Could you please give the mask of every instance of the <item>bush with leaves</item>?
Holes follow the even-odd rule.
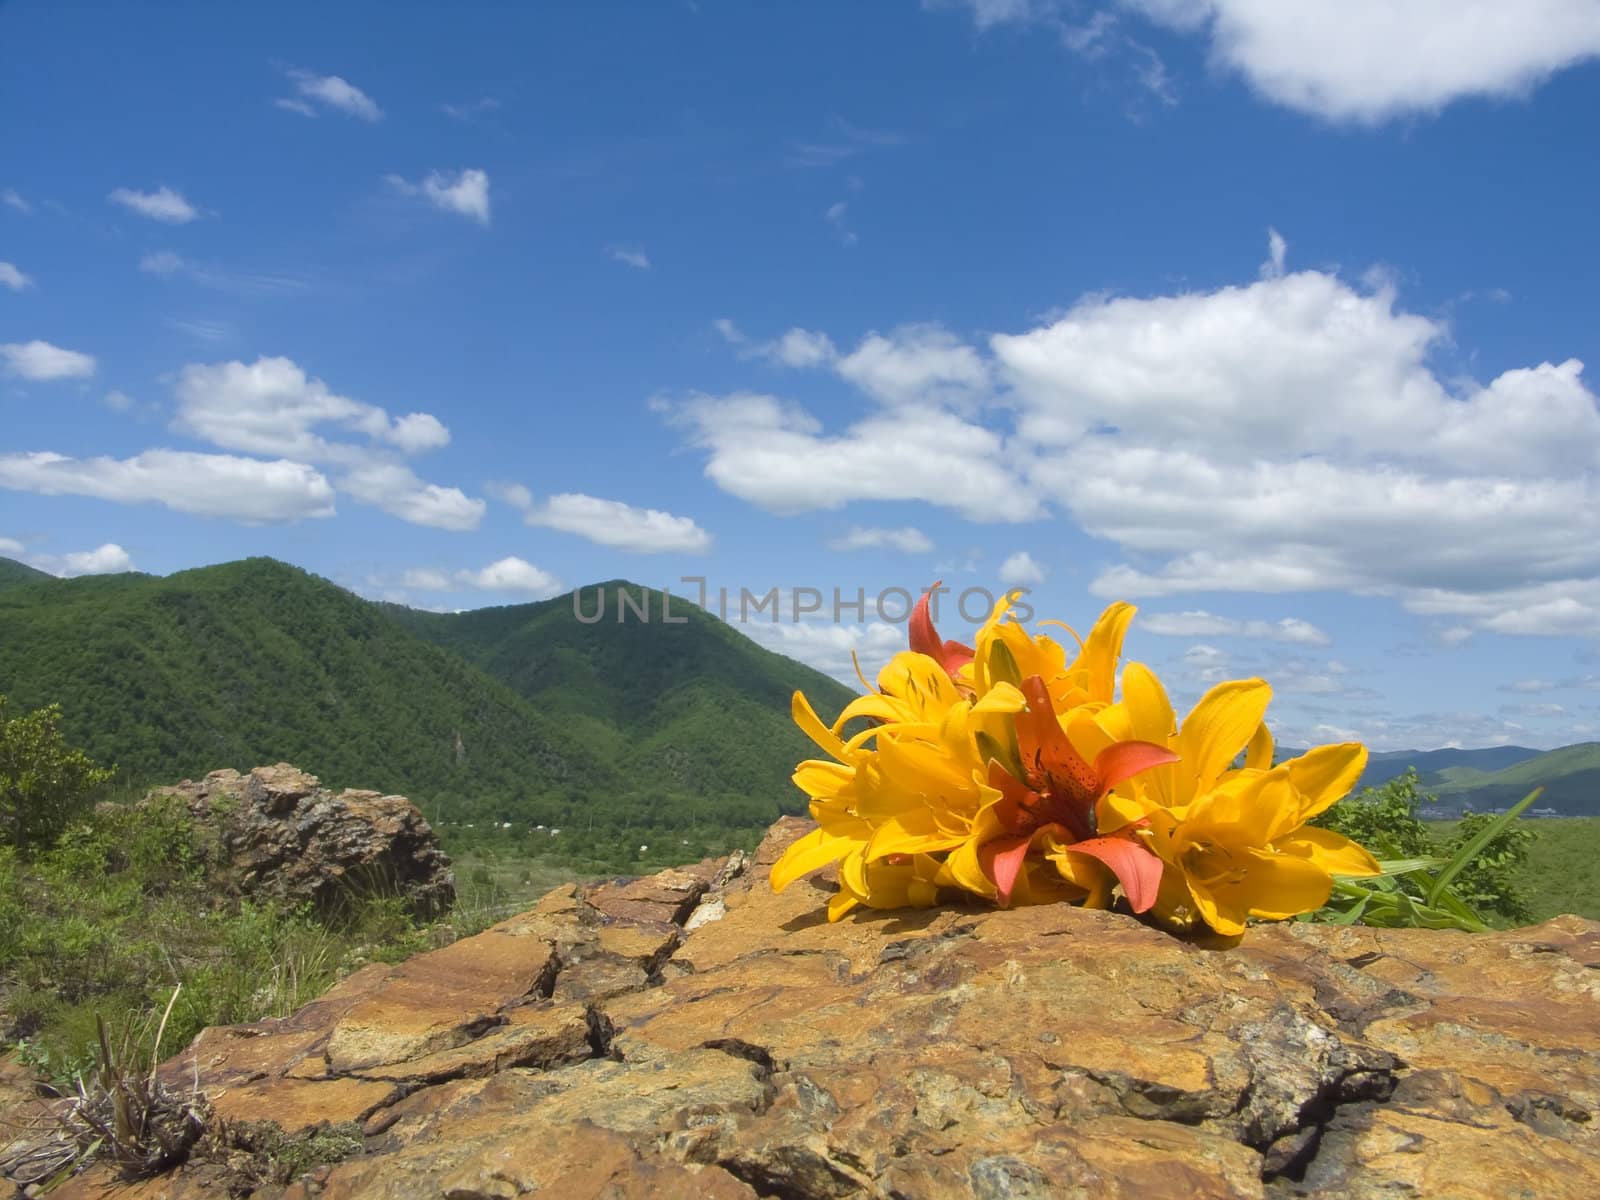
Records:
[[[1421,789],[1414,767],[1403,775],[1344,799],[1312,822],[1342,834],[1367,847],[1387,870],[1384,876],[1375,880],[1336,880],[1333,898],[1313,919],[1351,923],[1484,929],[1492,919],[1511,924],[1532,919],[1517,878],[1535,835],[1515,820],[1537,797],[1538,790],[1504,814],[1468,814],[1443,846],[1438,844],[1417,811],[1437,799]]]
[[[1511,824],[1502,829],[1469,859],[1455,879],[1454,888],[1466,903],[1483,913],[1498,916],[1513,924],[1523,924],[1532,920],[1532,912],[1525,893],[1519,884],[1522,868],[1527,864],[1529,849],[1536,837],[1533,831],[1519,824]],[[1455,827],[1443,851],[1446,856],[1453,857],[1482,833],[1496,818],[1488,813],[1467,813]]]
[[[1378,788],[1368,787],[1336,804],[1311,823],[1340,833],[1368,849],[1378,859],[1405,859],[1432,855],[1436,851],[1428,826],[1417,816],[1420,806],[1434,798],[1421,791],[1415,768],[1408,768],[1405,774],[1390,780]]]
[[[7,715],[7,698],[0,694],[0,844],[14,847],[25,858],[50,845],[75,817],[86,809],[97,791],[115,772],[98,767],[82,752],[68,745],[60,731],[61,707],[55,704],[14,718]]]

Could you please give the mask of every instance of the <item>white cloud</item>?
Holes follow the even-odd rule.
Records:
[[[450,436],[446,427],[431,414],[423,413],[411,413],[394,419],[379,435],[382,440],[397,447],[404,454],[415,454],[441,447],[449,443]]]
[[[1576,360],[1505,372],[1485,385],[1445,386],[1426,364],[1427,354],[1447,331],[1432,320],[1396,311],[1392,292],[1358,293],[1331,275],[1304,272],[1201,295],[1085,301],[1050,326],[991,342],[1020,404],[1020,434],[1042,448],[1034,481],[1063,503],[1086,531],[1157,565],[1122,565],[1103,572],[1092,588],[1100,595],[1156,595],[1198,591],[1360,590],[1399,594],[1414,611],[1466,611],[1425,602],[1425,590],[1479,596],[1523,582],[1587,579],[1600,571],[1600,499],[1593,473],[1600,460],[1600,415]],[[1568,598],[1542,616],[1568,628],[1575,622]],[[1531,611],[1525,621],[1501,617],[1503,627],[1531,628],[1541,616]]]
[[[168,318],[164,323],[170,328],[198,341],[214,344],[224,343],[235,337],[235,327],[230,322],[192,318]]]
[[[1308,622],[1295,618],[1286,617],[1274,622],[1262,620],[1241,620],[1219,616],[1202,610],[1193,610],[1177,613],[1142,613],[1137,626],[1142,632],[1161,636],[1200,637],[1232,636],[1302,645],[1327,645],[1332,640],[1325,632]]]
[[[173,428],[227,449],[326,462],[351,462],[368,457],[374,444],[392,446],[409,455],[441,447],[449,442],[449,431],[431,414],[413,413],[393,418],[384,409],[333,393],[322,380],[311,376],[291,360],[281,357],[260,357],[252,364],[234,361],[211,364],[188,364],[181,370],[175,392],[179,404]],[[314,431],[320,426],[329,426],[364,437],[365,444],[330,441]]]
[[[998,571],[998,577],[1001,583],[1007,586],[1030,586],[1042,583],[1045,577],[1045,571],[1026,550],[1015,552],[1004,560]]]
[[[1559,685],[1552,681],[1535,678],[1528,678],[1497,686],[1498,690],[1503,691],[1524,694],[1536,694],[1555,690]]]
[[[1552,719],[1567,716],[1567,709],[1559,703],[1523,703],[1512,705],[1501,705],[1499,711],[1505,714],[1530,719]]]
[[[126,188],[117,188],[109,194],[108,200],[150,219],[173,224],[189,223],[200,216],[200,212],[179,191],[163,186],[152,192],[143,192]]]
[[[1268,258],[1261,266],[1259,273],[1263,279],[1273,279],[1281,277],[1285,271],[1287,251],[1287,243],[1283,236],[1275,229],[1269,228],[1268,234],[1269,252]]]
[[[712,538],[690,518],[676,516],[660,510],[639,508],[620,502],[579,494],[559,494],[530,509],[525,516],[526,524],[551,528],[578,535],[598,544],[636,553],[701,553],[710,549]]]
[[[378,105],[362,90],[338,76],[320,76],[302,69],[292,68],[285,71],[295,87],[295,96],[274,101],[279,107],[310,117],[318,115],[314,104],[369,122],[379,121],[383,114]]]
[[[534,501],[533,493],[525,486],[520,484],[490,483],[485,490],[509,506],[525,513],[532,508]]]
[[[404,573],[402,582],[404,587],[423,590],[438,591],[448,590],[451,585],[450,576],[444,571],[434,568],[411,568]]]
[[[1446,618],[1454,630],[1600,635],[1600,406],[1576,358],[1507,370],[1485,382],[1439,374],[1430,361],[1451,333],[1441,320],[1402,310],[1390,285],[1358,288],[1327,272],[1268,273],[1267,278],[1211,291],[1144,298],[1091,296],[1036,328],[989,338],[987,355],[940,330],[911,326],[887,338],[872,334],[851,354],[788,354],[790,359],[829,367],[878,403],[833,429],[779,397],[742,392],[662,404],[707,454],[706,476],[732,494],[780,514],[832,509],[857,500],[922,500],[979,520],[1028,520],[1060,508],[1088,535],[1121,549],[1091,584],[1097,595],[1134,597],[1205,592],[1343,591],[1396,597],[1412,613]],[[753,343],[724,321],[717,328],[746,355],[783,361],[780,343]],[[1314,644],[1310,629],[1280,629],[1269,636]]]
[[[770,650],[802,662],[855,688],[860,688],[851,656],[854,651],[867,678],[873,680],[879,668],[906,645],[906,627],[880,622],[850,624],[804,621],[794,622],[786,618],[773,622],[764,618],[732,623],[733,627]],[[830,721],[835,714],[822,714]]]
[[[177,253],[170,251],[159,251],[142,255],[138,265],[140,271],[164,277],[170,276],[185,268],[184,260]]]
[[[833,167],[872,151],[904,145],[908,138],[893,130],[860,127],[836,115],[828,121],[829,131],[825,140],[792,142],[784,159],[785,166],[805,169]]]
[[[768,395],[737,393],[723,397],[696,396],[679,403],[657,403],[709,455],[704,474],[724,491],[784,515],[841,507],[854,500],[919,500],[953,509],[975,520],[1022,521],[1045,513],[1037,497],[1019,484],[1016,465],[1008,461],[1001,436],[940,409],[912,406],[890,413],[869,416],[836,435],[824,435],[820,423],[803,410]]]
[[[25,548],[21,542],[15,540],[7,537],[0,537],[0,554],[11,555],[19,555],[23,553]]]
[[[62,348],[41,340],[34,340],[29,342],[0,344],[0,356],[5,357],[7,373],[27,380],[44,381],[90,377],[95,373],[97,362],[92,355]]]
[[[1203,643],[1190,646],[1178,659],[1178,668],[1174,673],[1179,679],[1189,681],[1201,689],[1238,674],[1238,669],[1231,664],[1229,654],[1217,647]]]
[[[409,523],[453,531],[469,531],[477,528],[487,508],[486,501],[466,496],[460,489],[425,483],[406,465],[372,460],[355,467],[338,480],[339,489],[361,503],[371,505]]]
[[[26,559],[28,564],[42,571],[61,577],[67,577],[128,572],[136,569],[131,557],[121,546],[114,543],[106,543],[93,550],[73,552],[59,555],[43,553],[33,554]],[[8,540],[0,538],[0,553],[6,550]],[[17,543],[14,547],[19,553],[23,548]]]
[[[727,318],[712,323],[725,340],[738,348],[742,358],[761,358],[790,368],[832,368],[839,376],[884,403],[894,405],[917,403],[962,403],[983,392],[991,383],[988,367],[977,351],[937,325],[913,324],[900,327],[885,335],[872,330],[849,354],[841,354],[826,334],[795,327],[773,341],[752,342]]]
[[[769,357],[786,366],[804,368],[823,366],[834,361],[838,354],[827,335],[794,327],[766,348]]]
[[[62,557],[61,573],[70,576],[116,573],[134,571],[135,567],[132,559],[122,547],[114,543],[106,543],[94,550],[68,553]]]
[[[22,195],[13,188],[8,187],[0,191],[0,202],[25,215],[31,214],[32,206]]]
[[[963,399],[984,389],[989,384],[988,369],[976,351],[946,331],[931,325],[908,325],[886,336],[870,332],[855,350],[837,360],[836,369],[843,378],[885,403],[938,402]]]
[[[483,113],[498,110],[501,106],[501,101],[491,96],[483,96],[476,101],[466,104],[457,104],[445,103],[440,105],[441,111],[457,120],[469,120]]]
[[[1053,13],[1058,6],[1051,0],[922,0],[924,9],[945,8],[963,8],[969,10],[975,24],[980,31],[998,25],[1012,23],[1028,23]]]
[[[566,590],[564,584],[555,576],[516,556],[507,556],[476,572],[468,571],[456,572],[456,581],[465,586],[481,590],[522,593],[541,599],[552,597]]]
[[[487,504],[455,488],[428,483],[394,458],[395,453],[412,455],[447,445],[451,437],[445,426],[429,413],[412,413],[393,418],[385,409],[341,396],[286,357],[260,358],[252,365],[236,361],[211,364],[188,364],[181,370],[175,390],[178,404],[172,428],[226,449],[332,464],[345,468],[336,486],[362,504],[371,505],[410,523],[457,531],[477,528]],[[339,431],[359,440],[341,440],[325,436],[325,431]]]
[[[611,246],[606,251],[608,257],[612,260],[640,270],[649,270],[652,264],[643,249],[635,247]]]
[[[32,285],[34,281],[13,264],[7,261],[0,261],[0,285],[14,291],[20,291]]]
[[[830,338],[824,333],[794,327],[777,339],[767,342],[753,342],[740,331],[734,322],[726,318],[717,318],[712,325],[728,343],[738,348],[741,358],[761,358],[779,365],[796,368],[813,368],[831,365],[838,359],[838,353]]]
[[[831,549],[838,551],[852,551],[864,549],[889,549],[908,554],[925,554],[933,551],[934,543],[922,532],[914,527],[894,528],[865,528],[857,526],[851,528],[845,535],[829,540],[827,544]]]
[[[120,390],[115,389],[106,393],[103,400],[106,406],[115,412],[127,412],[134,406],[134,399]]]
[[[245,296],[270,296],[301,291],[309,286],[307,279],[293,272],[240,269],[192,262],[169,250],[146,253],[139,259],[138,270],[164,278],[171,278],[179,275],[201,286]]]
[[[392,186],[405,195],[422,197],[438,209],[466,216],[486,226],[490,224],[489,176],[482,169],[464,169],[455,175],[453,181],[449,174],[437,171],[432,172],[419,183],[412,183],[397,175],[389,175],[385,178]]]
[[[1407,114],[1435,112],[1455,100],[1472,96],[1505,97],[1524,95],[1558,71],[1600,55],[1600,8],[1590,0],[1411,0],[1303,0],[1289,5],[1277,0],[1122,0],[1122,4],[1176,30],[1206,33],[1213,62],[1242,74],[1256,91],[1271,101],[1330,120],[1375,123]]]
[[[840,201],[829,206],[824,213],[824,218],[844,245],[855,245],[859,240],[857,234],[847,226],[848,202]]]
[[[320,473],[304,464],[282,460],[267,461],[229,456],[154,449],[124,460],[105,457],[78,459],[51,452],[0,455],[0,487],[51,495],[62,494],[87,496],[126,504],[155,503],[192,515],[229,518],[247,523],[264,523],[333,516],[335,492]]]

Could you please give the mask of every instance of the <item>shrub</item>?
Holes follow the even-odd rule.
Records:
[[[61,710],[57,704],[14,718],[7,715],[7,698],[0,694],[0,844],[13,846],[24,858],[51,844],[76,816],[85,810],[96,792],[115,772],[98,767],[82,752],[67,745],[59,729]]]
[[[1399,871],[1381,881],[1381,890],[1422,902],[1434,889],[1434,869],[1442,867],[1449,875],[1447,905],[1480,921],[1497,919],[1504,923],[1526,923],[1532,915],[1517,878],[1526,861],[1535,833],[1519,823],[1489,814],[1468,814],[1441,845],[1417,815],[1420,807],[1437,799],[1421,789],[1414,767],[1403,775],[1344,799],[1312,822],[1341,833],[1364,846],[1380,860],[1426,860],[1431,865]],[[1319,919],[1346,920],[1373,918],[1367,909],[1370,889],[1346,883],[1336,885],[1336,895]],[[1427,913],[1402,900],[1396,911],[1385,903],[1383,910],[1402,923],[1430,923],[1438,913]],[[1493,823],[1503,826],[1471,855],[1455,866],[1456,862]],[[1532,798],[1516,807],[1524,809]]]
[[[1501,917],[1514,924],[1528,923],[1534,918],[1526,895],[1519,884],[1522,868],[1527,864],[1529,849],[1535,839],[1534,831],[1514,822],[1494,836],[1467,864],[1456,877],[1453,886],[1462,899],[1481,912]],[[1496,818],[1487,813],[1467,813],[1455,827],[1443,853],[1452,857],[1481,833]]]
[[[1431,856],[1436,851],[1426,824],[1417,817],[1419,807],[1434,798],[1421,791],[1415,768],[1408,768],[1405,774],[1390,780],[1379,787],[1369,787],[1340,801],[1312,822],[1340,833],[1368,849],[1378,859],[1402,859]]]

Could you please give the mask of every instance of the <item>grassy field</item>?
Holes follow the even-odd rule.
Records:
[[[459,932],[466,935],[527,910],[549,891],[567,882],[588,883],[599,877],[581,867],[555,864],[517,854],[475,848],[454,851],[451,855],[457,893],[455,916]]]
[[[1543,921],[1560,914],[1572,913],[1600,921],[1600,817],[1540,819],[1526,822],[1526,827],[1537,834],[1521,879],[1536,921]],[[1429,822],[1437,834],[1447,835],[1453,827],[1453,822]]]

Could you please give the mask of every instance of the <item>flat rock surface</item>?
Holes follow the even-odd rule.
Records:
[[[208,1031],[163,1069],[174,1084],[195,1074],[223,1112],[269,1118],[290,1132],[359,1121],[365,1152],[258,1195],[341,1198],[664,1197],[974,1197],[1464,1197],[1593,1200],[1600,1188],[1600,924],[1571,917],[1494,935],[1287,924],[1252,928],[1237,948],[1213,951],[1181,942],[1123,915],[1061,906],[863,914],[829,926],[822,910],[831,887],[815,877],[772,896],[766,869],[806,824],[782,821],[742,877],[726,880],[705,864],[626,885],[557,889],[528,912],[482,934],[395,967],[368,968],[286,1021]],[[202,1164],[128,1192],[96,1172],[72,1181],[56,1196],[187,1196],[222,1183]]]

